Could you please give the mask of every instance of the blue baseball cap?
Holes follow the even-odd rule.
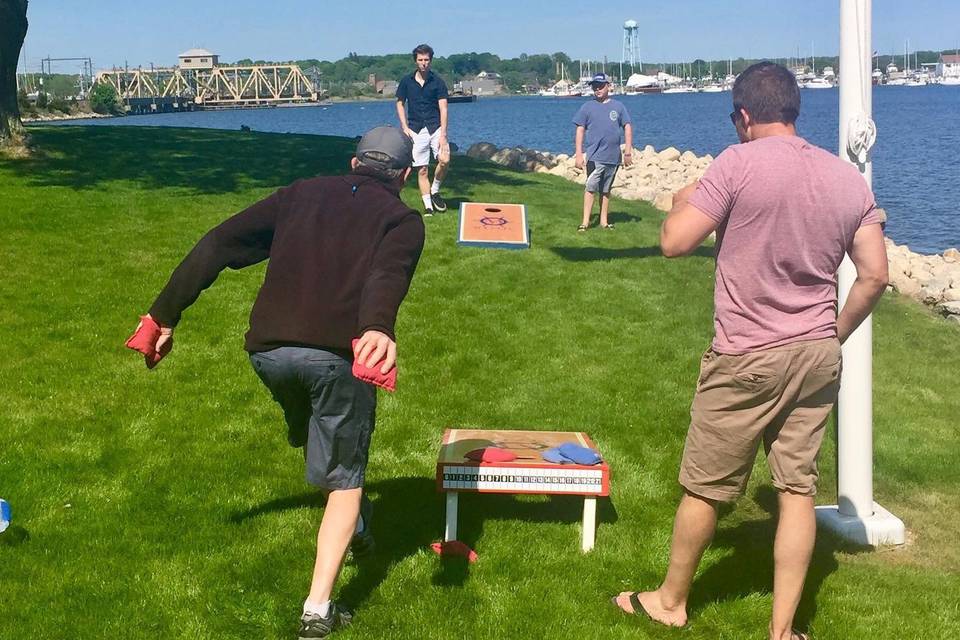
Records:
[[[594,75],[590,82],[591,85],[603,85],[611,83],[608,76],[604,73],[599,73]]]

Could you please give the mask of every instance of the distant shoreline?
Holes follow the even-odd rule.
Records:
[[[87,113],[51,115],[40,115],[35,118],[21,118],[21,122],[25,124],[30,124],[69,120],[112,118],[116,116],[108,114],[100,114],[93,112]]]
[[[290,103],[266,106],[259,106],[241,107],[226,109],[221,108],[197,109],[193,111],[156,112],[147,114],[125,115],[99,114],[94,112],[57,115],[42,115],[35,118],[20,118],[24,124],[32,124],[71,120],[133,117],[137,115],[161,115],[165,113],[186,113],[204,111],[221,111],[225,110],[238,111],[252,111],[267,108],[305,108],[329,106],[333,104],[353,104],[391,102],[396,99],[392,96],[359,96],[350,98],[340,97],[331,97],[324,101],[314,102]],[[497,98],[536,97],[519,94],[492,94],[483,97],[483,99]]]

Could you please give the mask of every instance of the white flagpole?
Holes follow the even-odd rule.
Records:
[[[872,460],[872,317],[868,317],[843,345],[843,369],[838,406],[838,505],[817,507],[818,522],[850,541],[874,546],[905,543],[905,530],[902,522],[873,501]],[[872,95],[871,0],[840,0],[840,59],[839,156],[856,166],[868,184],[872,184],[872,164],[869,153],[876,134],[872,118]],[[839,304],[842,309],[856,276],[856,269],[847,256],[838,271]]]

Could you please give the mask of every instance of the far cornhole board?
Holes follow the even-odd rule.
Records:
[[[568,442],[598,450],[587,435],[581,432],[457,429],[447,428],[444,433],[437,464],[436,474],[438,491],[446,493],[446,521],[444,541],[457,539],[458,496],[460,492],[487,493],[584,495],[582,549],[585,553],[594,547],[596,526],[596,497],[609,495],[609,467],[605,461],[597,465],[553,464],[542,459],[541,452]],[[516,460],[508,463],[486,463],[471,461],[463,456],[472,449],[493,446],[508,449],[518,456]]]
[[[460,206],[460,220],[458,244],[465,246],[518,249],[529,248],[530,244],[525,205],[519,204],[485,203],[463,202]]]

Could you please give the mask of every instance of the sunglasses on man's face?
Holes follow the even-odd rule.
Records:
[[[734,110],[730,114],[730,120],[735,127],[739,121],[742,120],[741,107],[734,105]]]

